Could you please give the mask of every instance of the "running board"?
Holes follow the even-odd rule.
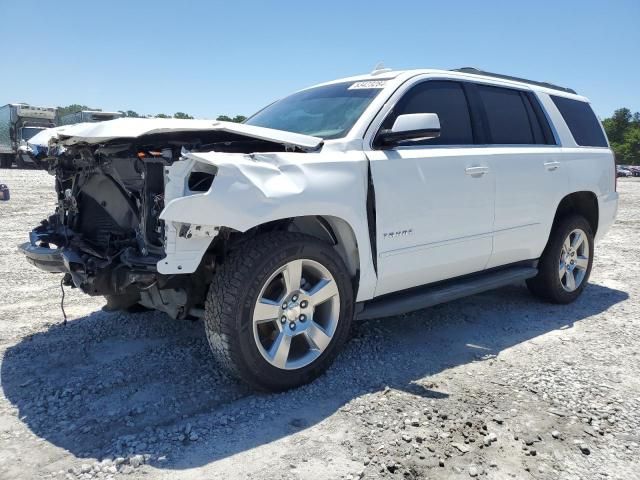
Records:
[[[491,290],[534,277],[538,272],[537,268],[531,267],[510,267],[505,269],[475,275],[466,278],[450,280],[429,286],[419,287],[388,295],[366,302],[363,307],[354,317],[358,320],[381,318],[402,314]]]

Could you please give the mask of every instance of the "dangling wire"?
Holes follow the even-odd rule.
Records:
[[[64,283],[64,276],[61,280],[60,285],[61,291],[62,293],[60,305],[62,312],[64,318],[63,325],[67,326],[67,316],[64,307],[64,303],[65,295],[64,286],[63,281]]]

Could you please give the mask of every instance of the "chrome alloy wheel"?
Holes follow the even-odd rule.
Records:
[[[270,276],[263,286],[253,309],[253,331],[256,344],[263,357],[272,365],[280,369],[291,370],[307,366],[319,357],[327,347],[335,334],[340,314],[340,298],[337,285],[331,273],[320,263],[307,259],[298,259],[287,263]]]
[[[561,250],[559,262],[559,275],[562,286],[566,292],[572,292],[579,288],[585,278],[589,263],[589,241],[585,232],[580,229],[574,229],[569,233],[564,242]]]

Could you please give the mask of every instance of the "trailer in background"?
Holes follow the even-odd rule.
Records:
[[[124,116],[124,114],[120,112],[109,112],[85,110],[68,114],[60,117],[59,126],[88,122],[92,123],[116,119]]]
[[[22,103],[8,104],[0,107],[0,168],[10,168],[14,162],[20,169],[35,162],[29,152],[27,141],[42,130],[55,126],[56,108],[35,106]]]

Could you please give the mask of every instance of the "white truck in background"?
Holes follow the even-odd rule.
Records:
[[[55,126],[56,108],[50,107],[34,106],[23,103],[15,103],[0,107],[0,168],[10,168],[14,162],[20,169],[36,162],[30,152],[30,148],[27,144],[28,140],[41,131]]]

